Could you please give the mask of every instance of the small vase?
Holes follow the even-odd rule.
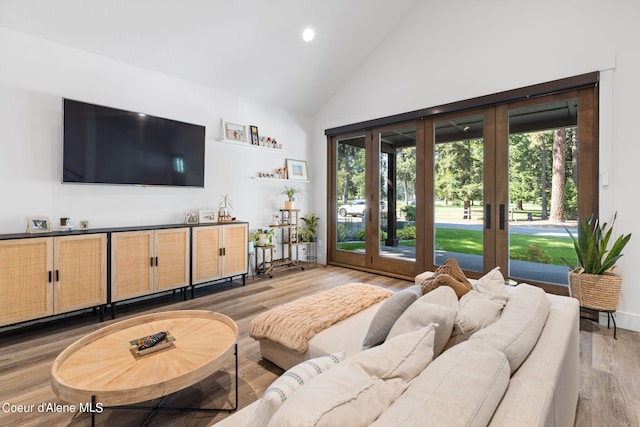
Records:
[[[293,210],[294,208],[294,201],[285,201],[284,209],[287,210]]]

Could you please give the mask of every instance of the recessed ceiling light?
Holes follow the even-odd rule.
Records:
[[[315,31],[311,28],[306,28],[303,32],[302,36],[304,41],[309,42],[313,40],[315,36]]]

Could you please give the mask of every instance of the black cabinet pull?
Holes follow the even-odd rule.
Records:
[[[60,277],[59,270],[56,270],[56,282],[59,282],[60,281]]]
[[[48,283],[51,283],[52,281],[52,271],[48,271]]]
[[[485,209],[485,225],[486,229],[491,229],[491,204],[486,204]]]
[[[500,230],[504,230],[505,228],[505,206],[504,204],[500,204],[499,209],[499,215],[500,217],[499,222],[499,226]]]
[[[154,262],[153,257],[150,257],[150,267],[153,267],[154,266]]]
[[[155,260],[155,266],[157,267],[159,265],[158,262],[158,258],[156,255]]]

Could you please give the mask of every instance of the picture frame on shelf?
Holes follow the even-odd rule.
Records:
[[[250,125],[250,134],[251,138],[250,141],[252,145],[258,145],[260,144],[259,139],[258,127],[254,125]]]
[[[222,119],[222,127],[223,139],[228,141],[241,142],[248,143],[248,138],[247,125],[229,121]]]
[[[199,214],[192,212],[186,212],[185,215],[185,224],[198,224],[199,222]]]
[[[30,234],[51,232],[51,222],[49,217],[39,216],[41,217],[31,217],[27,218],[27,232]]]
[[[198,219],[200,224],[207,223],[215,223],[217,218],[217,216],[216,211],[212,210],[200,210]]]
[[[286,159],[286,164],[288,179],[293,180],[307,181],[308,179],[307,162],[302,160]]]

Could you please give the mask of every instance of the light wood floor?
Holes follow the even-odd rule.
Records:
[[[16,330],[0,332],[0,406],[0,426],[89,426],[91,421],[90,415],[65,412],[38,412],[38,404],[66,404],[55,396],[49,384],[51,363],[61,351],[77,339],[108,324],[133,316],[160,311],[182,309],[205,309],[221,312],[236,320],[240,331],[239,346],[239,403],[241,408],[258,399],[266,388],[283,371],[272,364],[261,359],[256,342],[248,337],[249,322],[257,314],[277,305],[329,288],[352,282],[365,282],[387,287],[403,288],[413,284],[407,281],[336,267],[319,266],[302,272],[291,272],[269,279],[248,279],[245,288],[235,281],[196,289],[196,299],[183,301],[181,295],[166,295],[147,301],[118,306],[116,319],[100,323],[96,314],[84,314]],[[582,386],[578,408],[576,426],[640,426],[640,386],[635,382],[640,364],[640,333],[618,329],[618,340],[613,340],[612,331],[584,319],[581,325],[581,368]],[[233,360],[231,357],[224,370],[193,386],[169,396],[163,406],[180,406],[231,407],[233,396]],[[156,412],[149,421],[151,426],[209,426],[226,417],[227,413],[185,412]],[[97,426],[139,425],[146,419],[148,411],[118,410],[112,409],[96,415]],[[34,405],[34,413],[5,412],[7,405]],[[156,404],[157,400],[144,405]]]

